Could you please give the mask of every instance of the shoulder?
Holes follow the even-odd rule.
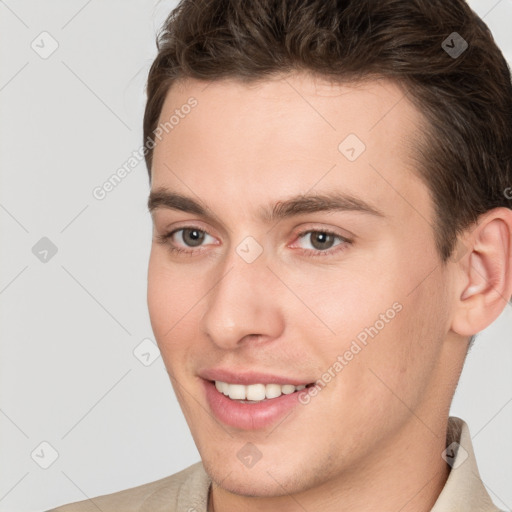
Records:
[[[116,492],[61,506],[46,512],[99,512],[136,512],[166,510],[164,511],[178,510],[179,505],[183,500],[189,507],[198,506],[206,502],[210,481],[204,470],[202,463],[198,462],[181,471],[167,477],[135,487]],[[176,508],[169,508],[172,504]]]

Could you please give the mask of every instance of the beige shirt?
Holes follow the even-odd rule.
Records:
[[[199,462],[179,472],[165,478],[126,490],[59,507],[47,512],[207,512],[207,500],[211,480],[204,470],[202,463]],[[463,420],[450,416],[448,426],[445,460],[452,466],[448,478],[431,512],[500,512],[493,503],[480,479],[477,467],[468,426]],[[461,449],[452,442],[460,444]]]

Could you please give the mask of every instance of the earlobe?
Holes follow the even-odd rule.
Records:
[[[505,208],[496,208],[481,216],[477,224],[467,236],[466,241],[469,250],[466,254],[457,264],[461,273],[460,285],[457,292],[458,296],[457,303],[452,322],[452,330],[463,336],[470,336],[483,330],[499,316],[507,304],[512,292],[512,210]]]

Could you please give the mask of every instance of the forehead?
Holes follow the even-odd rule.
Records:
[[[422,131],[423,116],[408,99],[403,89],[390,81],[383,79],[354,83],[338,84],[307,74],[288,74],[253,83],[228,80],[209,82],[188,79],[174,85],[168,93],[159,120],[161,126],[174,116],[171,128],[163,132],[155,147],[152,174],[152,190],[163,187],[207,198],[211,203],[215,196],[228,197],[239,206],[244,201],[235,199],[242,196],[256,208],[271,196],[277,198],[313,190],[320,192],[335,189],[358,196],[365,196],[398,216],[406,214],[411,205],[397,203],[397,199],[405,196],[426,204],[428,192],[415,173],[416,161],[412,158],[415,138]],[[193,108],[183,107],[193,104]]]

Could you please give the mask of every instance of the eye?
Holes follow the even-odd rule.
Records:
[[[169,250],[176,253],[186,253],[190,254],[198,252],[196,251],[185,249],[188,247],[193,248],[200,247],[203,242],[209,237],[215,239],[205,231],[192,226],[186,226],[161,235],[157,235],[157,242],[168,246]],[[184,246],[176,245],[176,241],[180,242]]]
[[[344,237],[329,230],[323,229],[321,230],[312,230],[304,231],[298,234],[298,238],[308,240],[312,247],[312,249],[304,248],[304,246],[300,246],[300,248],[310,255],[317,256],[329,255],[345,249],[347,244],[351,244],[351,241]],[[336,239],[340,240],[339,244],[334,244]],[[340,248],[334,250],[331,248],[341,246]]]
[[[205,231],[194,228],[181,228],[181,229],[174,231],[173,234],[182,233],[177,237],[189,247],[196,247],[200,246],[206,237],[210,236]]]

